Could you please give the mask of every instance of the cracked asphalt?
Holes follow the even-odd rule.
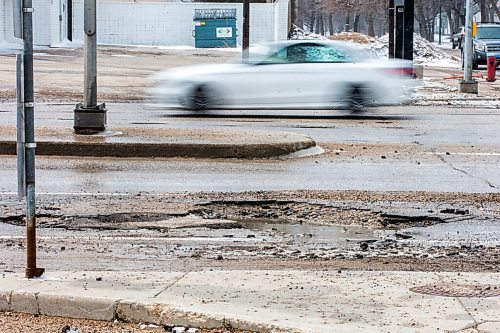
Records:
[[[95,270],[184,271],[210,269],[335,269],[453,271],[499,272],[499,225],[500,144],[496,127],[497,111],[489,109],[466,109],[451,107],[418,107],[414,106],[383,108],[360,116],[316,112],[308,115],[284,111],[260,116],[258,112],[216,111],[203,116],[171,110],[152,109],[139,104],[110,104],[110,121],[120,127],[140,127],[146,132],[159,127],[180,128],[195,132],[205,129],[244,128],[248,130],[290,131],[311,136],[322,149],[316,151],[270,159],[241,160],[233,159],[146,159],[37,157],[37,189],[39,204],[39,255],[45,266],[60,270],[82,269]],[[24,248],[22,213],[23,207],[16,197],[15,157],[1,156],[0,161],[0,186],[2,209],[0,248],[0,271],[21,271]],[[68,104],[40,104],[37,115],[40,125],[71,126],[71,110]],[[2,104],[6,112],[2,121],[8,122],[13,113],[11,104]]]
[[[119,195],[45,195],[41,197],[38,214],[38,252],[40,260],[53,270],[180,271],[215,269],[343,269],[498,272],[500,265],[500,196],[496,194],[425,193],[417,192],[296,191],[275,192],[147,194]],[[24,235],[23,207],[14,196],[3,195],[1,208],[4,212],[0,217],[0,271],[9,272],[23,269],[23,262],[19,260],[25,250]]]

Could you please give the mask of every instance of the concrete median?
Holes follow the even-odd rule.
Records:
[[[142,158],[153,157],[234,158],[248,159],[257,158],[268,158],[286,155],[316,146],[315,141],[307,136],[293,133],[269,131],[247,131],[203,129],[159,129],[119,128],[94,135],[80,135],[67,128],[36,128],[37,155],[92,157],[137,157]],[[1,126],[0,131],[0,154],[7,155],[16,155],[16,128],[11,126]]]

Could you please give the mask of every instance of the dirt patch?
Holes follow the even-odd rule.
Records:
[[[97,332],[102,333],[155,333],[172,331],[168,327],[153,325],[144,325],[133,323],[126,323],[117,321],[113,322],[96,321],[92,320],[42,316],[18,313],[6,312],[0,312],[0,326],[3,332],[15,333],[36,332],[43,333],[68,332],[70,327],[81,333]],[[219,333],[223,332],[232,333],[252,333],[249,331],[245,331],[228,328],[226,329],[199,329],[197,333]]]
[[[374,38],[361,33],[351,32],[342,32],[328,37],[328,39],[332,40],[345,41],[353,42],[359,44],[368,44],[373,43],[377,40]]]
[[[213,50],[209,50],[202,52],[198,50],[172,50],[149,47],[126,47],[98,46],[98,99],[103,102],[124,101],[140,101],[148,98],[147,89],[151,84],[149,77],[159,71],[169,68],[197,64],[226,62],[236,57],[236,53]],[[68,101],[81,101],[83,94],[83,58],[84,54],[83,49],[51,48],[35,52],[34,64],[35,97],[37,102]],[[0,94],[2,102],[15,100],[15,57],[11,55],[0,55]]]

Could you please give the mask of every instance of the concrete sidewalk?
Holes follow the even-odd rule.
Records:
[[[497,80],[494,82],[486,82],[486,68],[483,67],[473,71],[473,79],[478,82],[478,94],[463,94],[458,91],[460,82],[464,74],[463,69],[449,67],[440,67],[426,66],[424,69],[424,79],[428,82],[434,82],[440,85],[430,85],[427,91],[423,91],[425,97],[426,95],[427,102],[431,102],[435,100],[448,99],[451,101],[458,100],[485,101],[500,100],[500,71],[497,70]]]
[[[52,128],[42,127],[37,127],[35,133],[37,145],[36,155],[69,156],[122,157],[186,157],[209,158],[267,158],[286,155],[305,149],[314,147],[316,144],[314,140],[307,136],[293,133],[274,131],[198,129],[162,128],[113,128],[112,130],[94,135],[77,135],[71,128],[56,127]],[[12,126],[0,126],[0,155],[16,155],[16,128]]]
[[[0,311],[10,311],[78,318],[106,320],[120,319],[126,321],[178,325],[203,328],[231,327],[263,332],[500,332],[500,273],[369,272],[353,271],[332,272],[324,271],[211,271],[179,273],[131,272],[49,272],[39,279],[26,280],[21,274],[5,273],[0,276]]]

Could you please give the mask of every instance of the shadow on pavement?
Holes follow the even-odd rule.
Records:
[[[385,115],[364,113],[358,114],[313,114],[309,115],[305,114],[271,114],[249,113],[240,114],[238,113],[232,113],[225,111],[222,113],[218,111],[203,112],[197,113],[186,111],[177,111],[179,112],[160,115],[165,118],[173,117],[171,118],[209,118],[232,119],[248,119],[252,118],[267,119],[328,119],[363,120],[388,120],[386,121],[395,120],[411,120],[416,118],[415,116],[399,115]]]

